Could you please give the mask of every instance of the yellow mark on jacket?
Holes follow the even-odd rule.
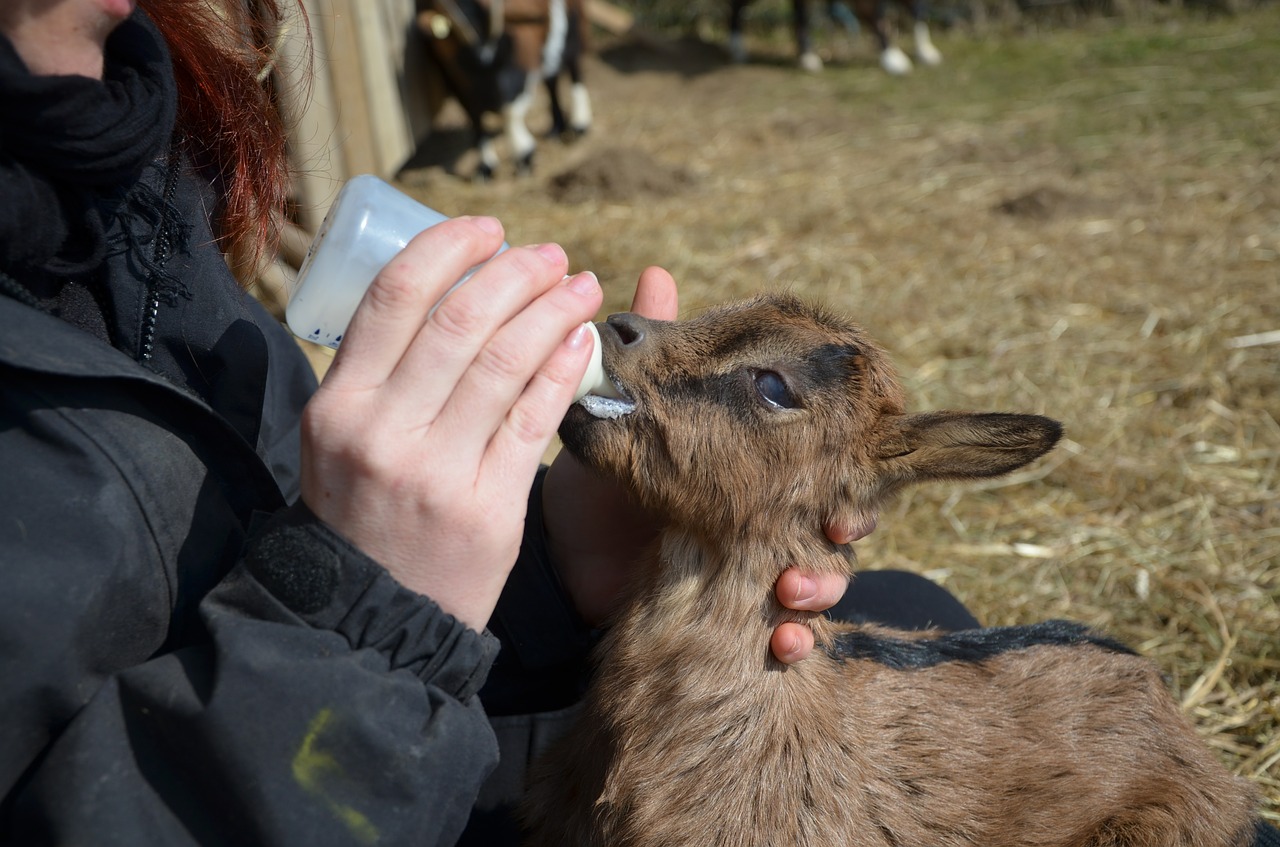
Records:
[[[333,814],[347,826],[351,833],[361,844],[375,844],[378,839],[378,833],[367,817],[354,808],[331,797],[323,784],[327,778],[342,774],[342,768],[332,755],[319,748],[318,741],[333,717],[332,709],[324,708],[311,721],[300,748],[292,761],[292,771],[295,779],[301,787],[324,802]]]

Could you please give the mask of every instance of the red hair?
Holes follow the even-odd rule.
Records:
[[[275,250],[290,191],[290,172],[286,132],[275,92],[269,81],[273,42],[282,18],[278,0],[140,0],[140,5],[157,26],[170,48],[178,93],[178,124],[198,165],[209,169],[223,199],[212,220],[216,236],[242,278]]]

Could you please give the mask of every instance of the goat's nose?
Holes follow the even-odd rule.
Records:
[[[609,316],[607,322],[617,333],[623,347],[630,347],[640,344],[645,338],[648,320],[642,316],[634,313],[622,313]]]

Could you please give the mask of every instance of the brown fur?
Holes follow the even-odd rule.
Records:
[[[628,484],[645,504],[669,520],[634,600],[612,627],[599,653],[600,668],[577,726],[538,767],[525,804],[532,847],[617,847],[958,846],[1227,847],[1249,843],[1255,801],[1250,785],[1231,776],[1188,725],[1151,662],[1103,644],[1037,645],[906,670],[841,651],[841,633],[860,633],[880,645],[905,640],[934,645],[941,633],[910,633],[813,621],[819,649],[797,665],[783,666],[768,651],[769,634],[780,621],[808,617],[780,607],[772,588],[788,564],[852,574],[853,552],[824,539],[823,520],[866,515],[901,485],[926,479],[987,477],[1024,465],[1049,450],[1060,434],[1056,423],[1033,415],[904,414],[902,393],[885,355],[859,328],[786,297],[770,297],[730,306],[683,324],[616,315],[603,335],[606,367],[638,407],[618,420],[597,419],[575,407],[561,430],[566,446],[593,467]],[[797,408],[779,409],[763,401],[754,386],[761,370],[780,374],[790,386]]]

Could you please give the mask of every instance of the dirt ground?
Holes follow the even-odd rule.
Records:
[[[918,407],[1034,411],[1064,420],[1068,439],[1049,459],[1012,479],[983,486],[924,490],[905,496],[859,549],[863,566],[916,569],[947,585],[991,625],[1064,617],[1102,626],[1160,661],[1188,711],[1233,767],[1257,781],[1280,816],[1280,295],[1280,96],[1274,73],[1280,10],[1273,6],[1214,19],[1143,17],[1054,31],[1034,28],[979,36],[961,29],[936,35],[945,64],[894,80],[878,70],[869,42],[820,34],[829,67],[816,76],[793,69],[785,42],[761,40],[749,64],[732,66],[719,43],[688,38],[602,39],[588,69],[597,125],[575,145],[543,141],[533,177],[471,184],[457,111],[445,110],[440,127],[399,179],[402,188],[448,214],[489,213],[504,219],[512,242],[560,241],[576,269],[596,270],[606,289],[606,312],[627,309],[635,276],[649,263],[667,266],[681,284],[683,313],[766,289],[790,289],[855,317],[888,346]]]

